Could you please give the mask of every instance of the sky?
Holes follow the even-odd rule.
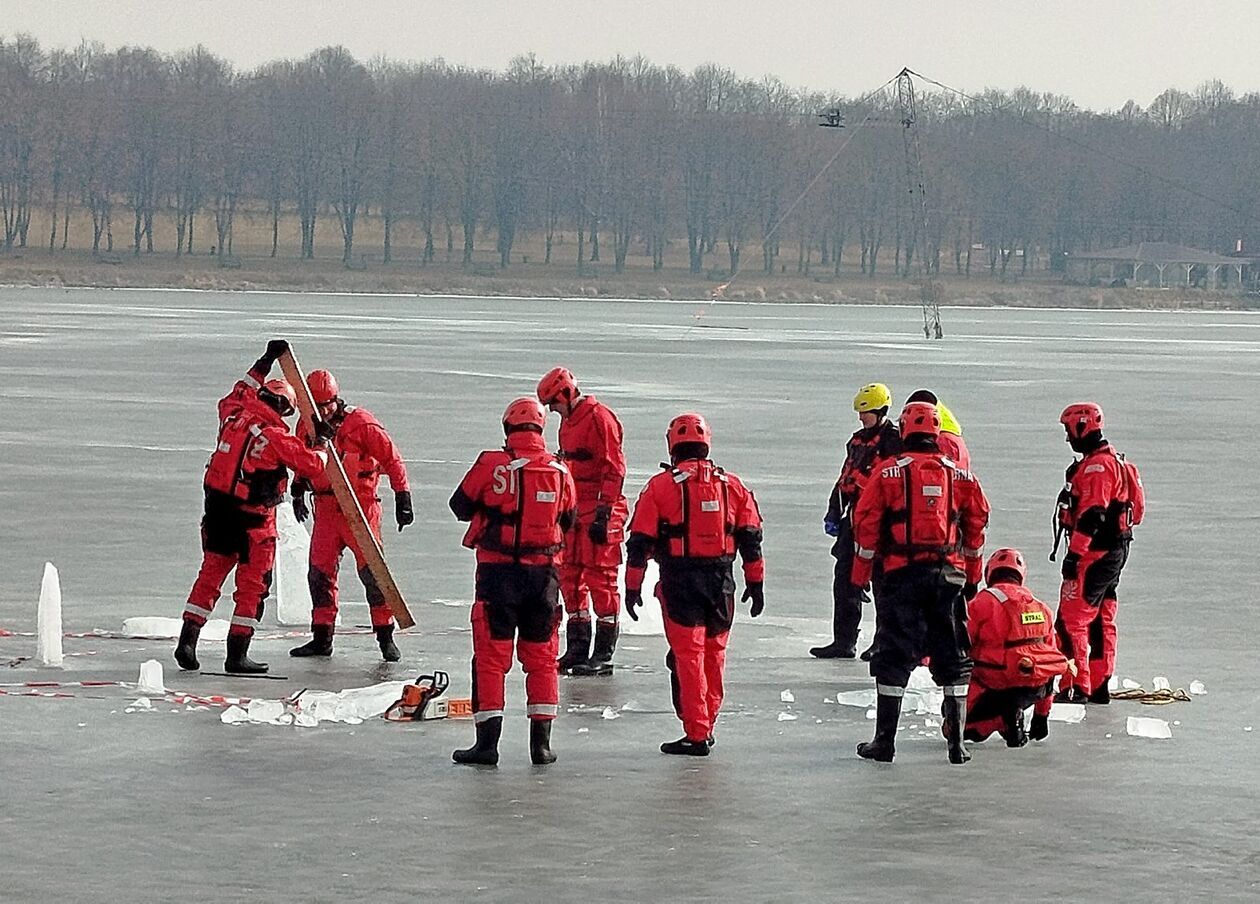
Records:
[[[0,37],[28,32],[47,46],[73,46],[86,37],[109,46],[145,44],[170,53],[200,43],[244,69],[277,58],[302,56],[323,45],[343,44],[364,61],[379,54],[397,60],[445,59],[449,63],[502,70],[513,56],[533,52],[544,65],[641,54],[656,63],[690,69],[706,61],[726,66],[747,77],[776,76],[789,85],[859,96],[879,86],[905,66],[966,92],[1020,86],[1069,96],[1085,109],[1116,109],[1132,98],[1144,107],[1167,87],[1190,90],[1207,79],[1218,78],[1240,94],[1260,90],[1260,65],[1253,38],[1260,23],[1260,4],[1253,0],[1039,0],[895,1],[883,0],[723,0],[704,3],[679,0],[336,0],[0,0]]]

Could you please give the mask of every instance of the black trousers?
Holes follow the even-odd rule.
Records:
[[[961,571],[948,563],[932,564],[914,563],[883,574],[876,602],[877,626],[869,671],[879,684],[905,688],[910,674],[925,656],[929,656],[931,676],[940,687],[969,683],[972,668],[965,602],[961,591],[966,579]]]

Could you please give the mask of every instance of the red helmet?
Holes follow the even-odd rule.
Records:
[[[1027,568],[1024,558],[1018,550],[1011,548],[1001,548],[991,555],[985,567],[985,584],[993,584],[992,576],[998,569],[1008,569],[1017,573],[1019,577],[1019,583],[1023,584],[1026,578]]]
[[[259,392],[260,398],[283,416],[289,416],[295,412],[297,404],[297,397],[294,390],[286,379],[272,379],[265,382]]]
[[[924,402],[911,402],[904,407],[901,413],[899,421],[900,432],[903,437],[915,434],[927,434],[933,436],[939,436],[941,431],[941,419],[940,414],[935,404]]]
[[[339,395],[339,385],[333,374],[329,370],[319,369],[310,373],[307,378],[307,383],[313,400],[316,405],[324,405],[337,399]]]
[[[1103,413],[1100,406],[1092,402],[1081,402],[1071,404],[1064,409],[1060,417],[1060,422],[1065,426],[1068,437],[1074,439],[1080,439],[1094,432],[1101,432],[1104,425]]]
[[[704,417],[697,413],[684,413],[677,416],[670,422],[666,435],[669,450],[672,452],[677,445],[684,443],[702,443],[706,445],[711,445],[711,430]]]
[[[523,397],[514,400],[507,406],[502,419],[505,429],[536,428],[540,433],[543,429],[546,421],[546,412],[536,399],[528,397]]]
[[[571,371],[566,368],[558,366],[549,371],[539,382],[537,388],[537,394],[539,401],[546,406],[560,399],[566,402],[572,401],[578,394],[578,389],[575,377]]]

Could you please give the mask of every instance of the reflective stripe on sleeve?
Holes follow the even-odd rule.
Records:
[[[863,559],[870,560],[874,558],[875,554],[874,550],[865,548],[860,546],[855,546],[857,556]]]
[[[1004,592],[997,588],[991,587],[987,588],[989,593],[997,599],[998,601],[1003,603],[1008,601],[1009,597]]]
[[[943,687],[944,695],[948,697],[961,698],[966,698],[970,687],[966,684],[954,685]]]
[[[982,550],[979,548],[971,548],[963,547],[962,552],[963,556],[967,558],[980,558]]]

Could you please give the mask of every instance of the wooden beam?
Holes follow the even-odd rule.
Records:
[[[332,447],[325,473],[339,507],[351,530],[351,537],[400,628],[410,628],[416,623],[386,564],[380,544],[371,529],[348,480],[339,454]],[[315,435],[314,424],[321,419],[315,405],[303,373],[293,353],[289,349],[279,359],[282,371],[296,393],[300,415],[311,434]]]

